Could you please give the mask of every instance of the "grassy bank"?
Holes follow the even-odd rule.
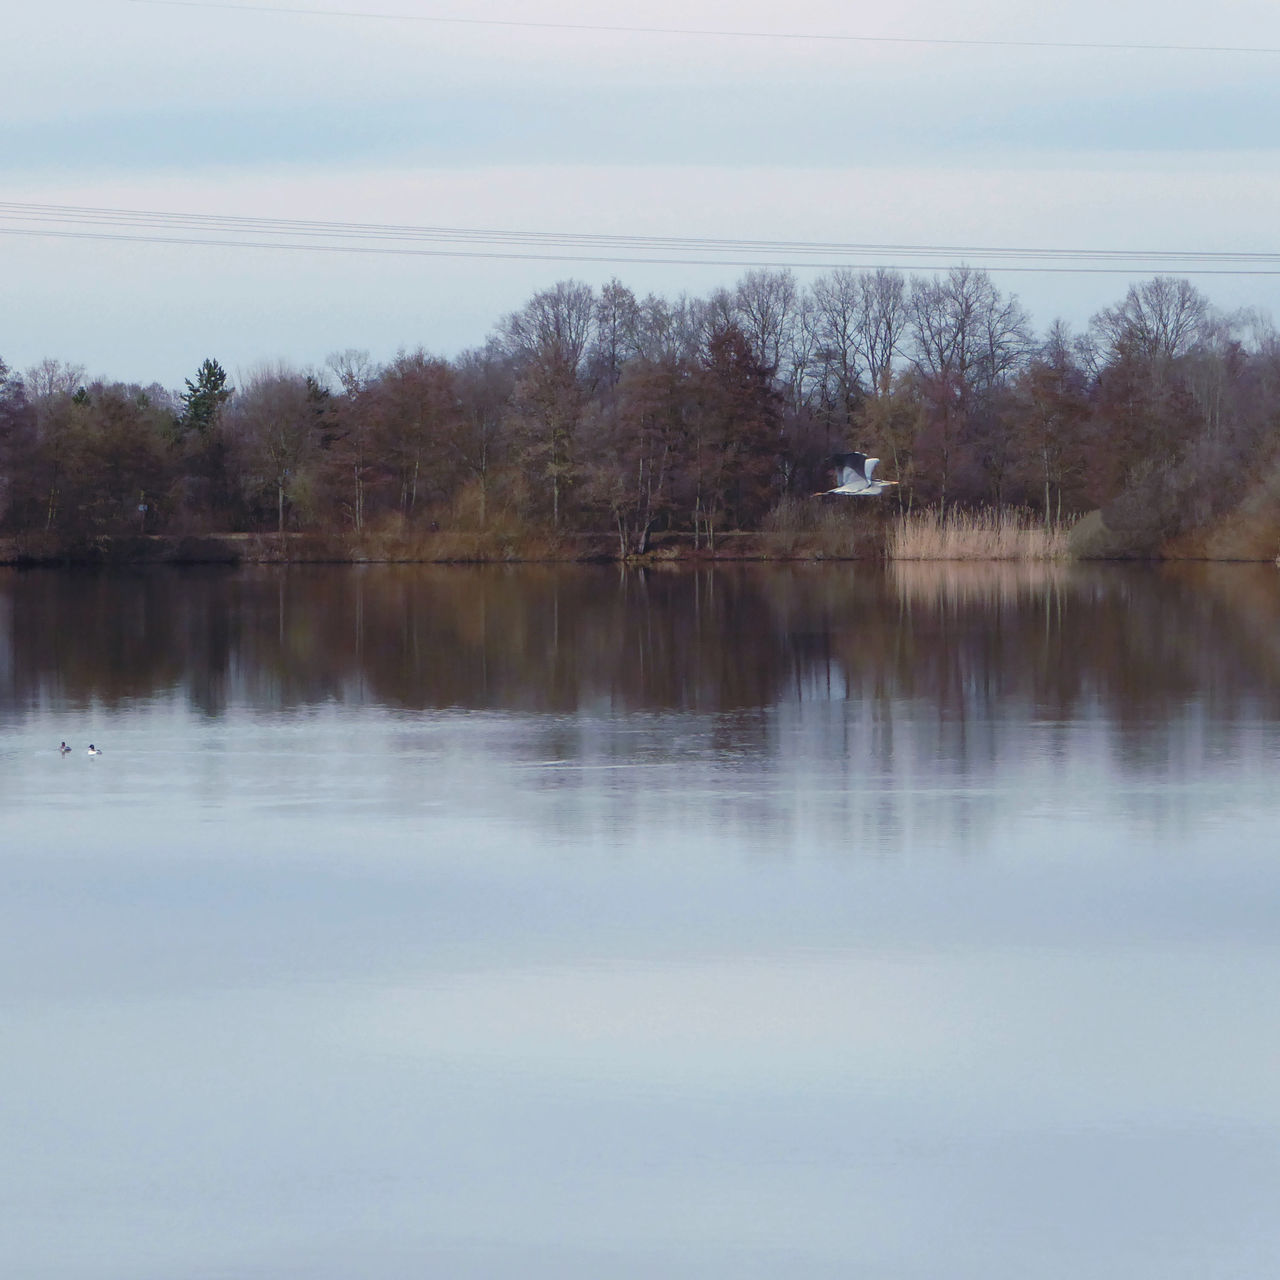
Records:
[[[609,558],[613,545],[608,537],[557,537],[549,535],[529,535],[516,538],[492,533],[441,532],[403,535],[374,534],[363,537],[309,533],[272,534],[246,533],[187,536],[104,536],[76,541],[48,535],[30,535],[0,539],[0,565],[80,565],[295,563],[488,563],[583,561]]]
[[[403,534],[371,533],[362,537],[313,533],[178,536],[158,535],[118,535],[72,540],[44,534],[0,538],[0,566],[94,565],[333,564],[385,563],[458,564],[570,563],[615,561],[618,557],[617,537],[611,533],[577,534],[440,531]],[[729,532],[719,534],[710,550],[687,533],[656,534],[650,553],[633,561],[638,564],[878,558],[882,542],[871,536],[803,535],[765,530],[759,533]]]
[[[899,515],[887,502],[824,502],[787,498],[769,515],[758,532],[719,532],[711,550],[687,532],[655,533],[650,552],[634,561],[639,564],[763,561],[883,560],[891,562],[1065,562],[1075,559],[1274,559],[1277,544],[1276,517],[1268,511],[1248,522],[1241,518],[1151,550],[1106,527],[1097,511],[1072,524],[1046,529],[1034,513],[1018,509],[941,513],[930,508]],[[0,538],[0,565],[102,564],[377,563],[537,563],[614,561],[619,555],[614,533],[558,533],[525,527],[498,527],[479,531],[378,529],[359,536],[349,533],[244,533],[209,535],[119,535],[73,540],[42,533]]]

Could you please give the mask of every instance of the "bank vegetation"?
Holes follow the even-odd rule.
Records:
[[[309,371],[268,365],[232,378],[211,356],[176,390],[87,377],[83,368],[49,358],[23,373],[0,364],[0,535],[10,556],[44,558],[162,542],[168,559],[196,553],[348,559],[529,559],[727,555],[1054,559],[1074,555],[1273,558],[1280,544],[1280,343],[1270,323],[1252,312],[1222,314],[1189,281],[1162,276],[1131,287],[1079,334],[1058,323],[1038,334],[1016,298],[1001,292],[984,271],[961,267],[937,276],[837,269],[802,286],[789,271],[751,270],[732,288],[701,297],[639,297],[617,280],[600,289],[562,280],[499,322],[484,345],[452,358],[410,349],[383,365],[352,349]],[[832,484],[825,459],[849,448],[871,452],[897,486],[876,500],[814,497]]]

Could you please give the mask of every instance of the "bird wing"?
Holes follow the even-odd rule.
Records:
[[[866,455],[859,452],[849,452],[832,455],[827,464],[835,469],[839,478],[841,487],[856,483],[866,484],[867,476],[864,470]]]

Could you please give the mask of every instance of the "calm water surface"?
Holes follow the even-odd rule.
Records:
[[[1264,569],[1150,570],[822,566],[622,575],[615,569],[334,568],[121,574],[7,573],[0,583],[0,1274],[31,1280],[772,1277],[1151,1280],[1274,1277],[1280,1242],[1280,573]]]

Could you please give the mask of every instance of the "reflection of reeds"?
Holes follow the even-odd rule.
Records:
[[[995,560],[1040,561],[1068,559],[1068,530],[1064,527],[1047,529],[1029,511],[1001,509],[943,515],[935,510],[913,512],[897,518],[889,529],[886,553],[891,560]]]
[[[896,560],[889,565],[889,577],[901,601],[905,604],[924,607],[1010,604],[1061,589],[1073,571],[1071,566],[1060,560],[1028,560],[1015,561],[931,562]]]

